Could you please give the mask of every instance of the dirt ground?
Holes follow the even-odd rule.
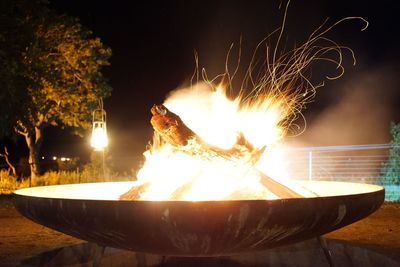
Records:
[[[11,196],[4,197],[0,197],[0,264],[6,262],[15,262],[55,248],[82,243],[83,241],[55,231],[35,223],[27,219],[18,213],[14,207]]]
[[[84,241],[74,238],[52,230],[32,222],[19,214],[14,208],[11,197],[0,196],[0,266],[4,266],[2,263],[14,262],[60,247],[68,246],[83,243]],[[344,240],[362,245],[372,246],[397,257],[396,255],[400,255],[400,203],[385,203],[379,210],[370,216],[360,221],[326,235],[326,238]]]

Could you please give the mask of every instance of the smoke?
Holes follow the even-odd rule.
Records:
[[[377,69],[361,73],[342,83],[341,88],[326,88],[322,90],[329,90],[330,105],[326,108],[315,118],[310,120],[304,134],[296,139],[296,143],[309,146],[344,145],[351,144],[369,144],[386,143],[390,141],[389,127],[390,121],[398,119],[399,115],[397,106],[400,95],[398,75],[394,67],[387,66]]]

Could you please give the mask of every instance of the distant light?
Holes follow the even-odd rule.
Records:
[[[60,160],[62,161],[66,161],[66,158],[65,157],[61,157]]]
[[[97,151],[103,151],[108,145],[108,140],[106,124],[106,114],[104,110],[105,109],[98,109],[93,112],[93,124],[91,140],[91,146]]]
[[[56,160],[57,160],[57,157],[56,156],[52,156],[54,157],[51,159]]]
[[[41,157],[44,161],[45,157],[44,156]]]

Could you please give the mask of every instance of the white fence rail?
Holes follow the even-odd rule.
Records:
[[[290,174],[294,179],[309,180],[322,180],[343,181],[376,184],[384,183],[386,191],[386,196],[387,200],[400,200],[400,176],[396,178],[395,183],[391,184],[385,184],[385,178],[382,174],[382,167],[389,159],[389,152],[391,148],[400,147],[399,145],[387,144],[373,144],[369,145],[330,146],[320,147],[312,147],[292,148],[287,150],[288,165]],[[400,163],[394,167],[395,173],[400,173]]]
[[[378,144],[376,145],[362,145],[340,146],[312,147],[292,148],[288,150],[289,167],[291,174],[295,179],[351,181],[358,182],[365,182],[376,183],[381,171],[382,164],[388,161],[389,149],[394,146],[390,144]]]

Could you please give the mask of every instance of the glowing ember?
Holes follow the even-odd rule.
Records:
[[[268,199],[317,196],[313,192],[290,180],[282,153],[281,142],[291,125],[298,117],[305,104],[312,101],[316,89],[323,84],[314,85],[310,78],[310,65],[315,62],[324,62],[333,63],[339,74],[330,79],[338,78],[343,74],[342,57],[342,50],[352,51],[328,39],[324,36],[336,23],[326,29],[319,27],[304,44],[289,52],[277,53],[284,26],[280,30],[274,50],[270,48],[265,40],[260,43],[255,51],[239,90],[235,91],[232,84],[238,65],[232,76],[229,72],[228,67],[218,83],[208,81],[203,70],[203,82],[173,92],[168,96],[163,105],[155,105],[152,109],[153,117],[151,122],[155,130],[154,140],[149,150],[144,153],[146,160],[137,175],[139,185],[122,195],[120,199],[165,200],[181,200]],[[266,46],[264,65],[256,67],[254,58],[258,57],[262,45]]]

